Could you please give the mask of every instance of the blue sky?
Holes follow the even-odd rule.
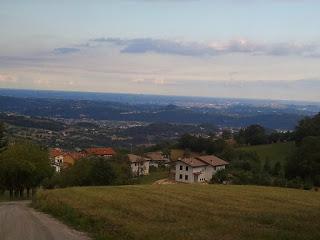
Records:
[[[58,1],[14,1],[0,0],[0,87],[63,90],[118,92],[225,97],[266,98],[308,100],[320,101],[320,68],[320,1],[314,0],[133,0],[84,1],[80,0]]]

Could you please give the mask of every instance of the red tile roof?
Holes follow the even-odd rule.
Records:
[[[55,149],[50,149],[50,152],[49,153],[51,157],[55,157],[63,155],[63,150],[59,148],[53,148]]]
[[[209,165],[214,166],[214,167],[219,166],[228,165],[229,163],[213,155],[208,155],[204,156],[200,156],[187,158],[186,157],[178,160],[192,167],[197,167]]]
[[[229,163],[213,155],[208,155],[204,156],[199,156],[196,158],[212,166],[219,166],[228,165]]]
[[[197,167],[204,166],[208,165],[202,161],[199,160],[195,158],[191,157],[192,158],[184,158],[177,160],[180,161],[192,167]]]
[[[71,156],[74,160],[78,160],[82,158],[86,157],[87,154],[86,154],[82,152],[68,152],[67,154]]]
[[[112,155],[112,156],[116,154],[116,152],[112,149],[114,148],[109,147],[107,148],[89,148],[85,150],[88,154],[93,155],[103,156],[108,155]]]

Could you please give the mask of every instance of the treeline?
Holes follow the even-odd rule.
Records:
[[[306,118],[299,122],[299,124],[296,128],[295,133],[295,139],[297,147],[296,151],[292,155],[288,160],[287,169],[287,177],[292,180],[296,181],[298,185],[302,183],[313,185],[320,186],[320,113],[312,118]]]
[[[49,130],[54,131],[60,131],[65,129],[65,128],[64,124],[56,121],[44,118],[34,117],[30,117],[14,115],[1,114],[0,112],[0,121],[16,126],[28,128],[33,128]]]
[[[43,186],[48,189],[57,188],[61,188],[75,186],[96,186],[115,185],[119,185],[130,184],[132,178],[130,166],[128,162],[127,156],[118,155],[111,158],[95,157],[94,156],[81,159],[77,160],[74,165],[68,168],[64,169],[60,172],[54,174],[51,178],[47,179],[43,182]]]
[[[214,176],[213,182],[221,182],[228,181],[237,184],[246,184],[269,185],[309,189],[315,186],[320,186],[320,113],[312,118],[306,118],[300,121],[294,132],[277,133],[273,132],[267,134],[265,129],[258,125],[252,125],[239,131],[234,137],[236,141],[235,145],[230,145],[228,142],[221,139],[203,138],[196,137],[189,135],[185,135],[179,139],[178,147],[199,153],[214,154],[230,162],[230,167]],[[275,162],[270,159],[260,159],[256,153],[239,149],[237,146],[267,144],[277,142],[286,142],[289,141],[295,141],[296,145],[296,149],[288,156],[285,162]],[[230,136],[226,132],[224,136]]]
[[[240,130],[239,132],[234,135],[234,139],[236,140],[238,144],[243,145],[254,145],[269,144],[279,142],[284,142],[293,141],[295,137],[295,136],[294,132],[286,131],[288,132],[278,132],[272,131],[269,133],[267,133],[267,130],[263,127],[259,125],[251,125],[247,127]]]
[[[127,156],[120,154],[108,159],[99,157],[89,157],[78,160],[73,166],[66,168],[62,168],[61,173],[56,173],[51,165],[51,161],[49,158],[48,149],[42,147],[30,142],[20,142],[8,143],[5,133],[3,124],[0,122],[0,194],[4,194],[5,192],[9,192],[10,198],[24,198],[25,193],[29,199],[30,193],[34,194],[37,188],[42,187],[50,189],[51,188],[77,186],[93,186],[130,184],[132,180],[130,165]]]
[[[21,143],[17,143],[11,144],[7,146],[2,146],[2,151],[0,154],[0,191],[3,195],[7,190],[9,193],[11,198],[15,197],[23,198],[26,192],[28,198],[31,192],[34,193],[35,191],[41,184],[44,179],[49,177],[53,174],[53,170],[50,164],[47,150],[40,147],[32,143],[25,142]]]

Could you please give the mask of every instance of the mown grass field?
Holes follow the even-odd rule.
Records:
[[[256,152],[261,160],[264,161],[268,159],[272,164],[276,163],[278,161],[281,163],[285,163],[286,160],[289,155],[294,151],[296,147],[294,142],[288,142],[286,143],[277,143],[265,145],[242,147],[240,149],[245,151],[249,151]]]
[[[168,169],[164,169],[158,168],[160,169],[155,169],[157,170],[150,171],[149,175],[143,176],[142,176],[139,178],[137,183],[140,184],[152,184],[157,181],[163,179],[168,178],[169,176],[169,171]]]
[[[280,188],[248,186],[222,185],[191,185],[179,184],[177,185],[143,185],[104,187],[72,188],[44,191],[38,192],[37,196],[33,203],[36,208],[49,213],[78,228],[88,232],[96,239],[130,239],[157,240],[161,239],[172,240],[190,240],[199,239],[203,240],[226,239],[234,240],[239,239],[291,239],[316,240],[320,239],[320,192]]]

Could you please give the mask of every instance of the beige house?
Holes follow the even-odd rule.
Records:
[[[134,176],[149,175],[149,172],[150,160],[151,159],[140,156],[132,154],[128,154],[128,159],[130,163],[131,169]]]
[[[218,171],[224,169],[229,163],[213,155],[207,155],[205,156],[201,156],[186,158],[182,158],[176,161],[175,170],[175,181],[180,182],[188,183],[209,182],[214,174]]]
[[[152,152],[146,153],[146,157],[150,159],[150,166],[152,166],[158,168],[160,166],[169,166],[169,161],[170,163],[169,157],[164,154],[160,151],[155,151],[157,152]]]

